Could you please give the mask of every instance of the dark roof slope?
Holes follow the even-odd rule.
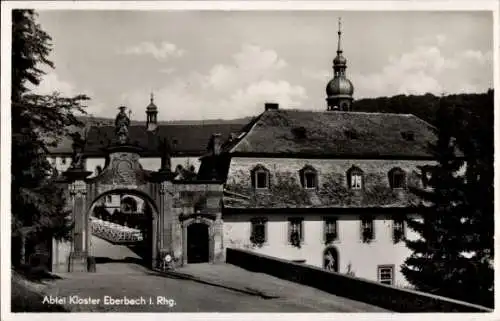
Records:
[[[228,151],[232,154],[266,154],[275,155],[282,154],[295,155],[345,157],[389,157],[393,158],[402,157],[432,157],[428,147],[436,138],[434,129],[431,125],[411,114],[368,113],[360,112],[320,112],[300,110],[269,110],[260,115],[251,129]]]
[[[216,133],[220,133],[223,139],[228,139],[231,133],[238,133],[243,126],[242,124],[211,124],[207,125],[160,125],[155,133],[148,132],[145,126],[135,126],[133,125],[129,127],[129,135],[131,143],[139,146],[144,149],[143,156],[159,156],[160,139],[166,138],[172,149],[172,153],[175,155],[197,156],[202,154],[206,151],[209,140],[212,134]],[[87,144],[85,152],[88,156],[103,155],[102,148],[106,147],[114,137],[114,126],[100,126],[98,127],[91,127],[87,136]]]

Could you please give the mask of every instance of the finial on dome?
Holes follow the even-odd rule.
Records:
[[[338,22],[338,45],[337,54],[341,54],[342,53],[341,42],[341,36],[342,32],[341,29],[342,25],[341,21],[341,17],[339,17]]]
[[[150,97],[150,101],[153,105],[154,101],[154,96],[153,92],[151,92]]]

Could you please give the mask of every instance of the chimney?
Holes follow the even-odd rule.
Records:
[[[214,133],[212,135],[209,147],[210,151],[212,154],[213,155],[219,155],[221,151],[222,143],[221,133]]]
[[[279,105],[278,103],[274,103],[266,102],[265,105],[265,111],[272,110],[277,110],[279,109]]]

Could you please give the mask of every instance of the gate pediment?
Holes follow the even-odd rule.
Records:
[[[88,181],[94,184],[98,187],[98,193],[100,194],[107,191],[117,189],[132,189],[145,190],[150,179],[149,176],[149,172],[145,171],[139,161],[140,157],[138,153],[126,151],[118,151],[109,154],[109,158],[106,166],[98,176]]]

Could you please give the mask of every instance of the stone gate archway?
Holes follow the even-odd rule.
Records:
[[[106,258],[102,255],[105,251],[99,248],[98,245],[92,243],[93,240],[100,244],[104,244],[108,243],[118,249],[127,247],[130,251],[125,251],[126,254],[133,253],[131,257],[141,257],[140,263],[150,268],[154,268],[154,258],[157,257],[160,250],[160,244],[157,237],[161,234],[158,217],[158,209],[151,198],[143,193],[128,189],[109,190],[98,196],[90,205],[86,215],[86,220],[89,224],[86,239],[88,251],[88,255],[93,257],[97,260]],[[134,196],[139,198],[146,204],[145,211],[140,214],[129,214],[120,212],[123,199],[121,195],[126,195],[125,199],[130,198]],[[103,207],[104,212],[102,216],[95,210],[100,207],[101,200],[106,200],[108,196],[117,196],[119,199],[120,210]],[[108,259],[114,258],[112,253],[108,253]],[[112,218],[119,213],[119,218]]]
[[[171,170],[169,150],[165,138],[160,145],[161,151],[161,168],[157,171],[148,171],[143,169],[139,161],[143,149],[139,146],[130,144],[128,129],[130,122],[125,112],[125,107],[120,107],[120,111],[115,120],[115,138],[105,150],[105,165],[95,178],[87,178],[93,173],[85,170],[84,151],[85,141],[74,140],[72,162],[69,170],[63,173],[60,183],[66,189],[68,206],[72,213],[73,227],[72,241],[67,242],[53,241],[53,271],[88,271],[88,259],[90,247],[91,226],[89,219],[90,212],[96,202],[107,195],[118,192],[123,192],[141,197],[149,204],[152,210],[151,247],[151,267],[159,266],[162,255],[171,254],[177,264],[187,263],[187,227],[194,222],[207,224],[208,236],[208,258],[210,262],[224,260],[222,237],[221,200],[223,191],[222,183],[213,181],[205,182],[196,181],[184,182],[173,182],[174,175]]]

